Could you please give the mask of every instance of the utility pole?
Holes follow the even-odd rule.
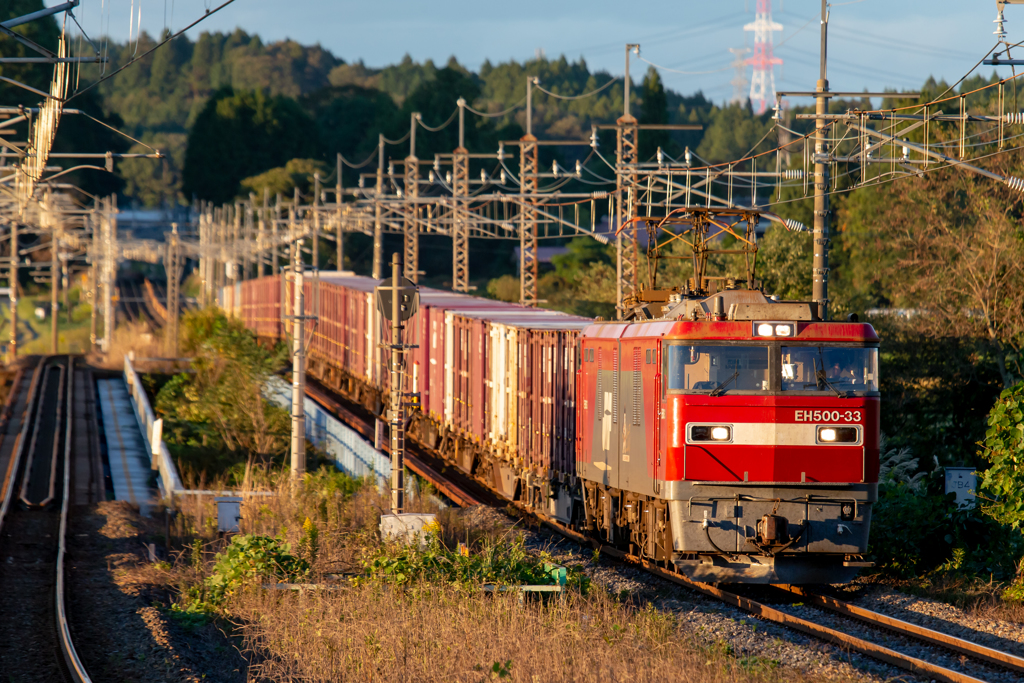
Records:
[[[374,221],[373,244],[372,278],[378,280],[382,279],[383,257],[382,206],[380,201],[383,194],[383,184],[385,153],[385,138],[382,132],[379,136],[378,149],[378,165],[374,201]]]
[[[404,327],[400,315],[400,306],[402,295],[401,280],[402,264],[400,255],[396,252],[392,257],[391,294],[391,347],[390,406],[391,410],[390,439],[392,514],[402,514],[404,507],[404,472],[405,422],[403,394],[403,350],[401,332]]]
[[[812,298],[817,307],[817,312],[820,319],[824,320],[828,319],[828,276],[829,270],[828,251],[830,242],[829,235],[829,200],[828,191],[829,179],[828,148],[826,138],[826,121],[824,115],[828,113],[828,86],[826,65],[827,57],[827,35],[828,7],[827,0],[822,0],[821,5],[820,50],[820,71],[816,89],[815,150],[814,179],[813,264],[813,279]]]
[[[469,260],[468,223],[466,214],[468,210],[465,201],[469,194],[469,159],[465,144],[465,99],[460,97],[457,102],[459,115],[459,139],[458,146],[453,155],[453,175],[452,182],[454,218],[452,227],[453,243],[453,290],[459,292],[469,292]]]
[[[101,257],[101,233],[102,217],[100,211],[100,200],[98,197],[90,214],[90,220],[92,231],[92,248],[90,254],[90,279],[91,301],[90,340],[90,350],[95,349],[97,344],[97,324],[99,301],[99,288],[98,284],[99,270],[99,261]]]
[[[625,55],[624,100],[623,116],[616,121],[617,143],[616,203],[618,208],[618,229],[632,218],[635,192],[636,166],[638,159],[638,126],[636,118],[630,114],[630,51],[639,54],[639,44],[627,44]],[[624,313],[623,302],[626,296],[634,293],[637,286],[637,268],[639,260],[635,224],[630,224],[625,234],[617,229],[616,243],[617,261],[616,303],[617,315],[621,319]],[[609,216],[610,223],[613,217]]]
[[[293,241],[292,257],[292,268],[294,292],[294,302],[292,320],[292,345],[293,371],[291,420],[292,424],[291,443],[291,475],[294,481],[298,481],[306,471],[305,446],[305,418],[304,409],[305,375],[304,322],[304,297],[303,266],[301,256],[302,240]]]
[[[172,223],[172,232],[166,237],[167,243],[167,252],[164,262],[167,281],[167,310],[168,314],[166,343],[166,352],[170,358],[178,358],[179,317],[180,285],[182,270],[181,247],[177,223]]]
[[[405,192],[406,196],[405,207],[404,236],[404,264],[405,276],[414,283],[418,282],[418,255],[419,251],[418,236],[418,177],[419,161],[416,155],[416,131],[420,113],[415,111],[411,116],[410,143],[410,154],[405,161]]]
[[[11,229],[10,248],[11,252],[10,261],[10,298],[11,324],[9,350],[9,362],[13,363],[17,358],[17,341],[18,313],[17,309],[18,301],[18,266],[19,262],[18,231],[18,219],[10,220]]]
[[[343,195],[342,172],[343,172],[342,155],[338,152],[336,162],[336,184],[335,189],[337,209],[336,214],[337,221],[336,230],[336,257],[337,269],[339,272],[344,270],[344,253],[343,232],[342,228],[343,220],[343,213],[342,209]]]
[[[521,212],[520,229],[520,305],[536,306],[538,302],[537,282],[538,278],[537,243],[537,215],[531,196],[537,192],[538,152],[537,138],[532,134],[532,86],[538,79],[533,76],[527,76],[527,133],[520,139],[520,181],[524,202]]]
[[[116,260],[117,248],[116,197],[112,194],[106,201],[107,206],[106,211],[108,217],[104,224],[103,245],[104,249],[103,272],[103,315],[104,325],[103,338],[101,347],[104,353],[109,353],[112,337],[112,333],[116,323],[112,301],[117,259]]]
[[[261,277],[265,275],[269,260],[263,251],[267,235],[266,225],[269,214],[269,187],[264,187],[262,212],[260,213],[258,241],[260,246],[260,254],[258,258],[258,276]],[[271,275],[277,274],[271,271]]]
[[[43,204],[44,220],[51,229],[51,241],[50,245],[51,259],[51,353],[55,355],[58,353],[59,337],[59,314],[58,293],[60,281],[59,276],[59,221],[54,214],[52,194],[48,188]]]
[[[318,172],[314,174],[314,195],[312,204],[313,222],[313,230],[311,256],[311,265],[314,271],[318,271],[319,267],[320,204],[321,194],[320,176]]]
[[[277,275],[280,269],[279,262],[279,249],[277,242],[279,227],[279,223],[281,219],[282,201],[281,193],[277,193],[276,197],[275,212],[275,216],[272,227],[272,237],[275,245],[272,249],[272,274]]]

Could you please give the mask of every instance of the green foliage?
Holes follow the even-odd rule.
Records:
[[[236,535],[224,551],[216,556],[213,570],[205,582],[207,599],[213,604],[218,605],[238,591],[266,580],[283,581],[294,581],[306,576],[309,570],[309,563],[292,555],[290,545],[278,539],[254,535]]]
[[[308,562],[291,554],[291,546],[279,539],[256,535],[238,535],[233,537],[223,552],[217,554],[211,573],[200,583],[192,585],[182,592],[172,609],[183,621],[196,625],[220,610],[231,596],[247,588],[266,582],[291,582],[301,580],[309,574],[310,566]],[[193,559],[197,569],[201,569],[201,557],[194,552]]]
[[[511,302],[515,302],[519,301],[521,293],[520,288],[520,278],[514,275],[507,274],[493,279],[488,282],[486,290],[489,297],[502,301]]]
[[[443,584],[477,589],[483,584],[510,585],[557,585],[556,570],[545,554],[535,557],[526,551],[524,539],[520,538],[509,541],[485,543],[478,551],[465,556],[444,546],[438,534],[432,533],[428,535],[426,548],[402,544],[390,544],[382,547],[364,562],[366,580],[403,585],[423,582]],[[566,586],[585,593],[590,581],[578,568],[569,568],[566,574]]]
[[[912,578],[934,573],[948,573],[989,577],[1005,580],[1014,576],[1017,565],[1024,553],[1024,537],[1019,530],[995,521],[975,510],[958,509],[952,495],[924,493],[904,483],[879,486],[879,499],[873,508],[870,550],[883,573],[899,578]]]
[[[813,255],[810,241],[805,234],[791,232],[774,223],[766,232],[759,243],[756,277],[762,281],[765,292],[779,297],[784,300],[809,300],[811,296],[811,280],[809,276]]]
[[[290,430],[288,411],[265,400],[262,391],[272,373],[284,364],[287,353],[282,345],[268,348],[259,344],[254,335],[237,320],[229,319],[215,308],[186,313],[181,326],[184,351],[193,357],[192,372],[175,375],[158,391],[154,405],[156,412],[165,419],[164,439],[184,470],[191,469],[201,476],[229,472],[234,474],[234,484],[244,484],[256,465],[268,465],[280,458],[286,449]]]
[[[981,448],[979,455],[992,464],[984,473],[981,488],[987,498],[987,503],[983,505],[983,510],[994,518],[1015,528],[1020,528],[1024,519],[1024,382],[1003,391],[990,412],[987,423],[988,427],[983,441],[978,444]]]
[[[186,197],[194,196],[219,203],[230,201],[239,193],[242,179],[285,164],[291,159],[312,157],[317,153],[318,145],[312,120],[294,99],[280,95],[272,96],[260,91],[235,91],[230,88],[221,88],[204,106],[189,134],[182,175],[182,190]]]
[[[282,167],[271,169],[263,173],[243,179],[240,184],[245,192],[252,193],[258,198],[264,197],[265,192],[270,198],[280,194],[286,197],[291,197],[295,188],[299,188],[300,192],[305,195],[309,195],[314,185],[314,177],[318,172],[323,180],[329,175],[326,165],[322,162],[312,159],[291,159]]]

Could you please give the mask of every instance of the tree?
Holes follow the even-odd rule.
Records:
[[[641,95],[641,108],[639,123],[644,124],[669,124],[668,103],[664,87],[657,69],[651,65],[648,70],[642,84]],[[639,158],[641,162],[651,160],[660,148],[670,155],[675,156],[670,148],[671,140],[668,130],[648,130],[639,132]]]
[[[315,127],[311,119],[295,100],[282,96],[271,96],[259,91],[236,92],[229,88],[222,88],[208,101],[190,133],[182,177],[184,194],[219,203],[230,201],[239,193],[242,179],[285,164],[289,159],[314,157],[318,149]]]
[[[1011,387],[1024,373],[1021,353],[1024,348],[1024,243],[1019,226],[1024,205],[1016,192],[1000,184],[962,172],[950,170],[907,181],[898,191],[900,196],[878,220],[893,227],[899,258],[896,264],[904,274],[907,289],[899,298],[924,310],[923,323],[935,333],[972,337],[984,343],[998,367],[1005,387]],[[1000,171],[1013,175],[1011,169],[1003,167]]]

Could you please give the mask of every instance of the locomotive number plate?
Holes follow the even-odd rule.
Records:
[[[847,410],[843,411],[835,410],[795,410],[795,421],[800,422],[860,422],[862,418],[862,411],[858,410]]]

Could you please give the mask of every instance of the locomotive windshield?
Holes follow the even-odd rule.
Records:
[[[667,373],[669,390],[716,395],[732,392],[768,392],[770,387],[769,364],[769,348],[760,346],[719,346],[703,345],[699,346],[671,345],[667,347]]]
[[[782,391],[804,391],[833,392],[854,391],[861,392],[878,390],[878,350],[874,348],[844,348],[813,346],[781,346]]]

